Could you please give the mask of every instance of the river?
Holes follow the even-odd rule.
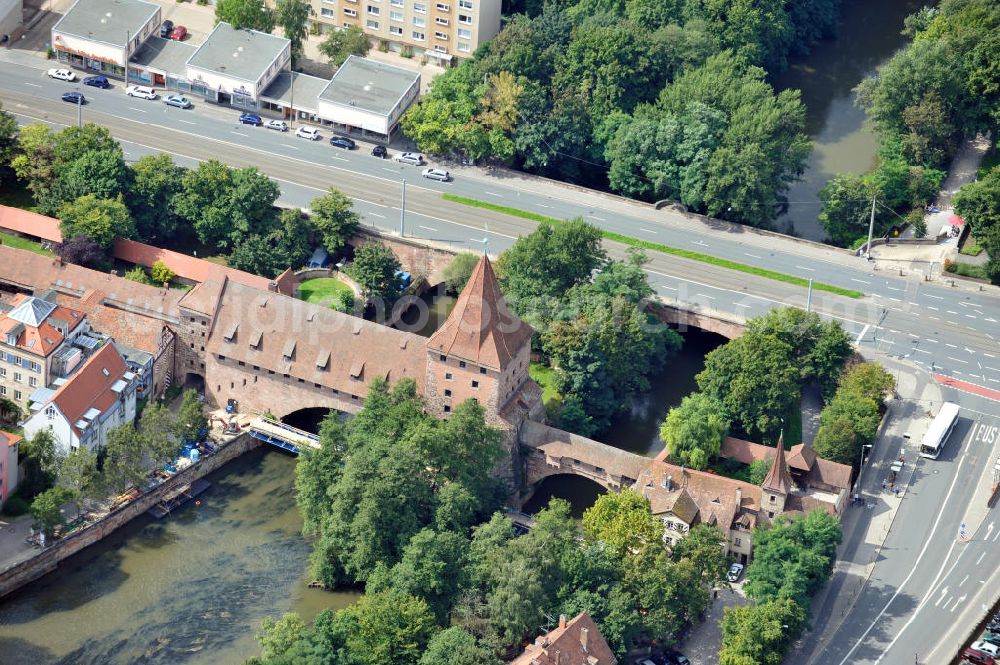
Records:
[[[873,167],[877,148],[877,138],[865,125],[865,113],[855,106],[854,88],[906,42],[901,33],[904,18],[926,4],[935,4],[930,0],[843,0],[841,12],[842,21],[837,37],[816,44],[808,56],[793,60],[789,69],[771,81],[778,90],[799,89],[806,109],[807,132],[814,145],[801,181],[794,183],[788,191],[788,212],[777,220],[775,228],[813,240],[823,240],[828,236],[817,218],[821,205],[817,195],[820,189],[837,173],[862,173]]]
[[[65,561],[61,568],[0,603],[0,664],[5,665],[96,665],[129,664],[237,665],[260,652],[253,636],[264,617],[295,611],[309,620],[325,607],[340,608],[356,601],[358,593],[331,593],[307,587],[306,569],[310,546],[301,535],[301,521],[293,499],[294,458],[269,448],[242,456],[207,477],[213,486],[203,495],[198,506],[191,503],[162,522],[143,516],[94,546]]]

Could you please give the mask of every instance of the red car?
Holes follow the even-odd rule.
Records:
[[[995,661],[993,657],[986,653],[972,648],[967,648],[962,653],[962,657],[964,661],[978,665],[995,665]]]
[[[170,39],[178,40],[179,41],[184,39],[188,35],[186,27],[178,25],[174,27],[173,31],[170,34]]]

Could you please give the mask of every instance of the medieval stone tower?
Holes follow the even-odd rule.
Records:
[[[767,513],[768,517],[772,518],[784,512],[787,497],[791,494],[793,483],[786,463],[783,439],[783,434],[779,439],[771,466],[762,484],[761,510]]]

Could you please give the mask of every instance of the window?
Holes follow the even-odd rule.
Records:
[[[390,11],[390,19],[394,21],[398,21],[402,22],[404,19],[403,13],[396,11]]]
[[[449,389],[445,389],[444,393],[445,397],[451,397],[452,395],[452,391]]]
[[[397,36],[403,36],[403,29],[398,26],[390,26],[389,29],[390,34]]]
[[[14,394],[14,399],[20,401],[22,398],[22,392],[15,389]]]
[[[464,361],[459,361],[459,367],[461,368],[465,368],[466,366],[466,362]]]
[[[436,39],[443,40],[448,40],[449,36],[445,33],[436,31],[435,34]],[[439,47],[434,47],[437,48]]]
[[[736,547],[740,547],[742,543],[740,537],[739,539],[738,537],[734,539],[734,544]]]
[[[54,408],[55,407],[49,406],[46,410],[46,416],[50,419],[54,419],[56,412]]]
[[[769,498],[769,502],[774,503],[776,499],[774,495],[770,495]]]
[[[300,383],[304,383],[304,379],[300,378],[299,378],[296,380]]]
[[[468,52],[470,51],[470,47],[468,43],[459,42],[457,46],[458,50],[462,52]]]
[[[35,362],[31,362],[30,365],[30,369],[36,373],[41,371],[41,366],[40,364]]]
[[[5,377],[6,375],[6,368],[4,368],[0,367],[0,377]]]
[[[479,373],[484,375],[487,373],[487,369],[484,367],[480,367],[479,369]]]
[[[414,26],[419,27],[424,27],[426,24],[425,18],[415,17],[412,20]],[[418,33],[415,32],[414,35],[415,39]],[[423,39],[423,35],[421,33],[420,39]]]
[[[445,355],[439,355],[439,360],[443,362],[446,362],[447,360],[447,356]]]
[[[245,362],[243,361],[238,361],[238,366],[245,366]]]
[[[443,410],[444,410],[445,413],[449,413],[451,412],[451,408],[449,405],[445,405]]]
[[[13,377],[14,381],[19,382],[23,381],[22,380],[22,374],[18,372],[14,372]]]
[[[225,361],[226,359],[225,355],[219,354],[217,357],[219,361]]]
[[[473,22],[472,17],[464,14],[458,14],[458,22],[464,24],[471,25]]]
[[[426,13],[426,5],[422,3],[414,3],[413,8],[414,13]]]
[[[435,8],[439,11],[446,12],[450,11],[450,6],[447,4],[441,3],[437,3]]]
[[[414,31],[412,33],[412,38],[415,40],[419,41],[423,41],[425,38],[424,32]],[[450,378],[450,375],[447,376]]]
[[[394,7],[403,7],[404,5],[403,0],[390,0],[390,4]]]
[[[372,5],[367,5],[367,14],[374,16],[378,16],[380,13],[380,8]]]
[[[478,388],[479,386],[479,382],[475,380],[474,379],[471,383],[472,388]]]
[[[444,18],[439,17],[435,18],[435,23],[439,25],[446,26],[450,25],[449,24],[449,20],[445,18]]]
[[[37,378],[33,377],[29,377],[29,386],[32,387],[37,387]]]
[[[471,10],[473,9],[473,4],[471,0],[458,0],[458,7],[462,9],[466,9]]]
[[[457,31],[458,38],[471,39],[472,35],[471,30],[464,28],[459,28]]]
[[[259,366],[255,365],[253,365],[252,368],[255,371],[259,371]]]
[[[357,11],[353,9],[349,8],[344,8],[344,14],[347,16],[352,17],[356,17],[357,15]]]
[[[450,381],[451,379],[452,381],[453,377],[452,373],[446,373],[445,375],[445,379]]]
[[[367,28],[376,30],[379,29],[379,22],[372,19],[368,19],[366,22],[366,26]]]
[[[331,9],[327,8],[321,8],[321,16],[326,17],[333,17],[335,12]]]

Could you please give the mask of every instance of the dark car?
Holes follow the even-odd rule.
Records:
[[[995,661],[993,657],[983,652],[971,648],[967,648],[962,653],[962,658],[967,661],[976,665],[995,665]]]
[[[82,81],[83,84],[94,87],[104,89],[110,88],[111,85],[106,77],[101,75],[86,76]]]
[[[243,124],[248,124],[256,126],[262,126],[263,122],[261,116],[253,113],[242,113],[239,117],[239,122]]]
[[[344,137],[335,136],[330,138],[330,145],[338,147],[349,150],[352,150],[356,148],[355,142],[351,139]]]
[[[383,158],[387,157],[387,151],[385,147],[381,145],[377,145],[372,148],[371,154],[376,157]]]
[[[61,99],[66,102],[77,104],[82,104],[86,103],[84,95],[78,92],[69,92],[62,94]]]
[[[166,20],[161,24],[160,33],[160,38],[169,38],[174,28],[174,23],[170,20]]]

